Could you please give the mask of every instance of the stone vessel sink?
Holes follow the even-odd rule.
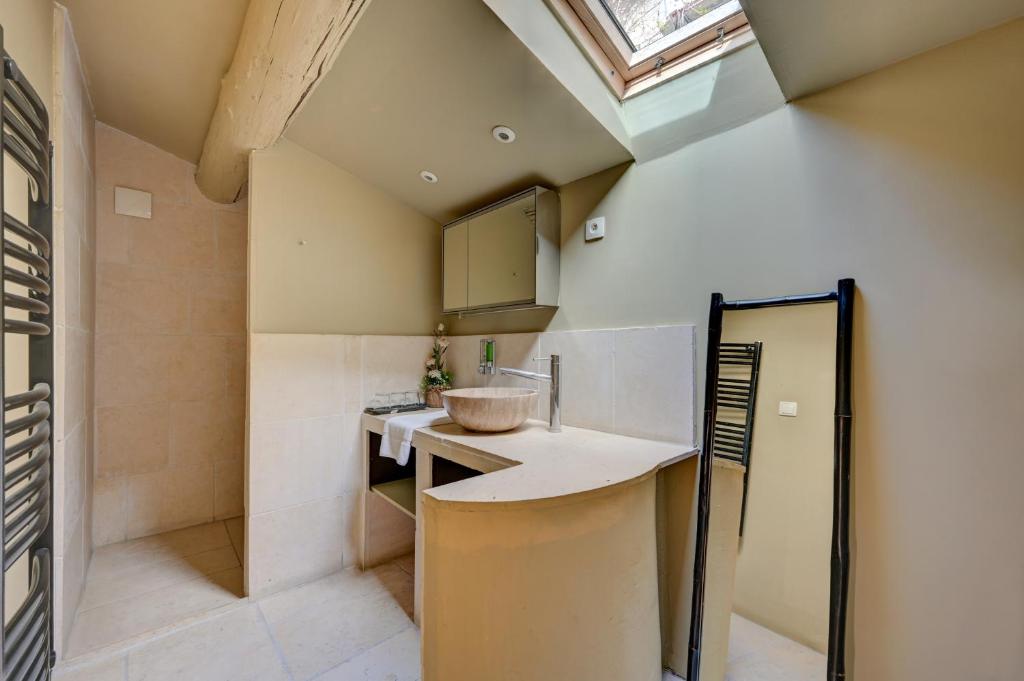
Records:
[[[458,424],[469,430],[484,432],[500,432],[514,429],[531,416],[536,415],[538,391],[524,388],[496,387],[450,389],[442,393],[443,404],[449,416]]]

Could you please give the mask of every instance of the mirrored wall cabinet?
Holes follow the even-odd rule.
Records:
[[[557,307],[559,280],[560,214],[557,192],[537,186],[469,214],[446,225],[443,230],[443,310],[444,314],[485,312],[542,307]]]

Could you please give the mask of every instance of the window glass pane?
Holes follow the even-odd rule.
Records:
[[[730,2],[730,0],[600,0],[609,13],[632,43],[635,50],[641,50],[696,21],[712,11]],[[686,33],[680,33],[680,40]]]

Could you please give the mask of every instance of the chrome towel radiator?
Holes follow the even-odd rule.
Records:
[[[5,398],[0,418],[4,436],[3,464],[0,468],[2,523],[0,531],[3,573],[0,582],[0,603],[6,598],[24,598],[0,632],[4,681],[37,681],[49,679],[53,663],[52,484],[51,462],[53,413],[52,394],[54,366],[51,253],[52,231],[52,148],[49,135],[49,117],[44,103],[3,47],[3,30],[0,26],[0,52],[3,64],[0,92],[2,104],[2,161],[11,160],[28,175],[28,209],[25,223],[7,212],[0,190],[0,211],[3,217],[3,276],[0,285],[3,301],[3,334],[0,338],[0,387]],[[5,382],[15,368],[8,365],[25,360],[8,357],[8,334],[28,335],[27,382],[29,389],[11,395]],[[28,561],[27,583],[16,583],[12,568],[23,559]],[[4,186],[3,166],[0,162],[0,187]]]

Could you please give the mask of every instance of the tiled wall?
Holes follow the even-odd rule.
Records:
[[[692,324],[654,327],[452,337],[449,353],[457,387],[497,386],[506,385],[540,388],[538,419],[548,419],[548,384],[514,377],[478,374],[479,341],[483,338],[496,339],[495,365],[549,373],[550,365],[535,358],[559,354],[561,358],[561,418],[563,424],[639,437],[685,443],[695,443],[695,392],[694,353],[695,328]]]
[[[111,127],[96,125],[97,274],[96,295],[96,426],[94,542],[101,545],[243,513],[243,454],[245,359],[245,309],[247,218],[244,203],[226,206],[205,200],[195,185],[192,165]],[[115,215],[112,207],[115,185],[152,192],[152,220]]]
[[[248,594],[256,597],[327,574],[355,562],[362,478],[362,464],[359,427],[361,409],[375,393],[407,390],[417,385],[433,339],[428,336],[344,336],[281,334],[251,334],[250,341],[249,486],[247,540]],[[656,328],[496,335],[498,365],[544,371],[547,367],[533,358],[559,352],[563,355],[563,423],[632,435],[691,443],[694,429],[694,327],[689,325]],[[485,377],[477,372],[479,336],[451,337],[448,356],[458,386],[538,384],[522,379],[501,376]],[[541,386],[538,418],[547,418],[547,386]]]
[[[247,591],[250,596],[259,596],[323,576],[355,562],[362,471],[359,429],[361,409],[375,393],[415,389],[433,339],[426,336],[359,336],[283,334],[251,334],[250,339],[250,392],[247,527]]]
[[[93,202],[94,115],[66,10],[58,6],[54,13],[54,91],[51,130],[54,142],[54,300],[55,334],[54,510],[55,646],[59,653],[67,636],[80,598],[92,549],[91,528],[91,468],[93,460],[93,375],[96,229]]]

